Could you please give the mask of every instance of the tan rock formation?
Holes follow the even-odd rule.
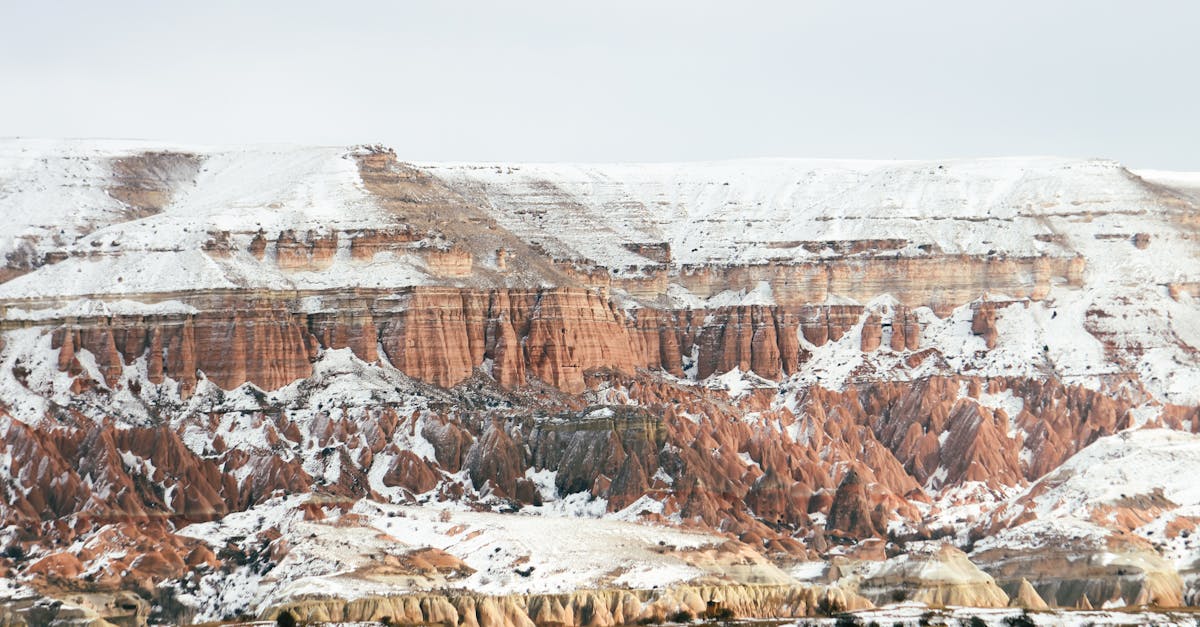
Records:
[[[412,243],[420,241],[421,237],[409,227],[395,227],[386,229],[365,229],[351,231],[347,233],[350,243],[349,247],[351,258],[358,261],[370,261],[380,252],[399,252],[408,250]]]
[[[858,587],[858,592],[875,603],[891,602],[900,597],[932,606],[1006,607],[1010,599],[990,576],[977,568],[963,552],[949,545],[943,545],[935,550],[909,553],[883,562],[864,576]]]
[[[683,586],[657,590],[584,590],[563,594],[488,596],[466,593],[436,594],[428,593],[383,597],[368,597],[349,601],[335,598],[300,599],[279,605],[264,612],[262,618],[272,620],[285,611],[301,621],[335,622],[354,621],[379,621],[386,617],[396,624],[424,624],[437,623],[467,627],[525,627],[554,624],[570,627],[605,627],[633,624],[640,620],[662,622],[675,613],[686,612],[692,616],[701,616],[708,608],[709,600],[716,599],[735,616],[747,618],[795,618],[815,615],[820,607],[824,611],[846,611],[871,607],[866,600],[851,592],[835,587],[814,586],[742,585]]]
[[[1175,569],[1141,541],[1130,538],[1121,539],[1114,547],[1089,547],[1071,539],[1055,538],[1050,545],[1037,550],[991,549],[974,553],[973,560],[996,579],[1002,587],[1019,594],[1020,582],[1031,576],[1036,578],[1035,591],[1048,605],[1060,607],[1075,607],[1083,604],[1086,596],[1088,604],[1113,602],[1122,605],[1145,605],[1159,607],[1178,607],[1183,605],[1183,584]]]
[[[831,295],[865,303],[882,293],[891,293],[904,305],[912,307],[929,306],[940,314],[991,291],[1019,298],[1043,299],[1055,278],[1071,286],[1082,284],[1084,261],[1082,257],[1012,257],[1000,258],[938,254],[924,257],[905,257],[889,259],[886,263],[855,257],[835,257],[817,262],[775,262],[759,265],[727,265],[683,266],[676,281],[691,292],[704,298],[726,291],[750,289],[763,280],[770,286],[776,302],[783,307],[798,307],[806,304],[826,302]]]
[[[1027,579],[1022,578],[1018,586],[1016,593],[1009,602],[1010,607],[1018,607],[1030,610],[1042,610],[1049,609],[1049,605],[1044,601]],[[1086,602],[1086,594],[1081,598],[1081,603]]]
[[[473,268],[473,258],[469,251],[460,248],[438,249],[423,250],[423,257],[430,272],[439,277],[452,278],[469,276]]]

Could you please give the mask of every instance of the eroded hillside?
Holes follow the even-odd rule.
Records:
[[[1193,602],[1197,495],[1175,486],[1156,460],[1170,453],[1175,474],[1189,473],[1200,444],[1200,215],[1189,175],[1132,172],[1117,163],[1040,158],[931,162],[760,161],[606,166],[405,163],[387,148],[222,148],[10,140],[0,143],[1,277],[0,506],[0,623],[33,624],[49,616],[185,622],[289,611],[310,619],[451,622],[463,625],[618,624],[707,610],[714,599],[741,616],[800,616],[904,598],[952,605],[1175,606]],[[1091,476],[1086,456],[1125,460],[1149,474],[1136,479]]]

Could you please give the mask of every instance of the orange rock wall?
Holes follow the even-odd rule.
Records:
[[[172,316],[156,319],[118,316],[65,325],[54,332],[52,346],[59,350],[59,369],[81,372],[75,352],[83,348],[93,355],[106,386],[115,387],[121,379],[124,367],[141,358],[145,358],[149,381],[158,385],[167,377],[178,381],[185,396],[194,390],[201,375],[223,389],[232,389],[248,382],[267,390],[275,389],[312,374],[311,361],[316,357],[318,346],[316,339],[309,331],[306,317],[278,304],[262,301],[224,312],[208,312],[186,317]]]
[[[452,288],[417,288],[396,293],[343,295],[319,312],[299,313],[298,299],[274,295],[216,297],[196,315],[98,317],[66,320],[54,331],[52,346],[59,351],[58,369],[78,375],[85,372],[76,352],[89,350],[99,371],[95,381],[80,376],[76,392],[99,383],[113,389],[121,384],[125,368],[143,358],[151,383],[175,379],[186,397],[203,377],[225,390],[249,383],[269,391],[309,376],[320,348],[347,349],[369,363],[384,359],[415,379],[445,387],[454,386],[482,367],[506,387],[519,387],[532,378],[571,393],[583,391],[585,372],[601,368],[629,374],[639,369],[662,370],[682,377],[685,363],[694,359],[699,378],[739,368],[776,381],[797,371],[807,356],[799,337],[816,346],[839,338],[860,319],[861,306],[742,306],[705,310],[621,309],[596,291],[561,288],[546,289],[472,290]],[[915,349],[920,329],[903,307],[893,323],[892,348]],[[863,350],[878,348],[882,324],[878,316],[870,316],[864,331]]]

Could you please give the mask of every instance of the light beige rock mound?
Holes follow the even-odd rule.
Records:
[[[937,549],[917,551],[892,558],[880,564],[864,569],[860,575],[851,575],[850,579],[859,578],[858,593],[877,604],[881,604],[903,599],[936,606],[1006,607],[1010,599],[990,576],[979,569],[961,550],[949,545],[943,545]]]
[[[1027,579],[1022,578],[1018,587],[1017,593],[1010,601],[1009,605],[1013,607],[1020,607],[1026,609],[1038,610],[1049,609],[1049,605],[1044,601]],[[1086,600],[1085,594],[1082,600]]]

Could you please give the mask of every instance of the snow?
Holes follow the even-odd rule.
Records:
[[[64,241],[83,235],[100,224],[124,220],[125,208],[105,190],[111,175],[108,160],[151,148],[147,144],[133,142],[14,140],[0,140],[0,204],[5,218],[4,233],[0,240],[0,255],[6,256],[19,248],[24,237]]]
[[[800,562],[792,566],[788,571],[792,577],[800,581],[808,581],[821,580],[828,574],[829,568],[829,563],[822,561],[810,561],[806,562]]]
[[[669,284],[667,288],[667,296],[672,308],[689,309],[713,309],[723,307],[763,305],[772,306],[776,304],[771,286],[767,281],[758,281],[752,289],[744,290],[725,290],[706,298],[695,295],[684,287],[676,283]]]
[[[475,591],[497,594],[525,592],[560,592],[597,587],[611,578],[613,584],[634,587],[662,586],[689,579],[699,573],[694,569],[684,568],[677,557],[655,550],[661,542],[678,550],[695,549],[719,545],[724,539],[710,535],[611,520],[582,520],[572,517],[511,515],[475,512],[453,512],[446,523],[438,512],[426,508],[384,505],[362,502],[353,511],[375,516],[372,525],[410,544],[439,548],[460,558],[477,571],[462,582],[462,586]],[[514,573],[513,566],[534,567],[528,578]],[[391,511],[403,512],[403,517],[386,516]]]
[[[872,312],[890,324],[901,300],[879,293],[844,336],[819,347],[798,339],[809,356],[791,378],[779,384],[738,368],[695,382],[698,347],[691,346],[684,382],[723,391],[736,403],[758,388],[780,388],[774,406],[797,410],[798,399],[811,384],[839,390],[863,381],[906,380],[934,374],[1047,378],[1100,389],[1135,374],[1148,393],[1133,413],[1136,425],[1152,424],[1165,403],[1200,404],[1200,303],[1177,285],[1200,282],[1200,257],[1186,199],[1200,197],[1200,174],[1129,172],[1113,162],[1042,158],[920,162],[769,160],[683,164],[555,165],[426,164],[419,166],[485,209],[502,227],[562,258],[591,261],[614,269],[666,265],[668,282],[653,304],[699,308],[785,303],[785,289],[754,277],[699,294],[682,285],[701,264],[758,266],[847,256],[863,260],[949,255],[1083,257],[1083,285],[1054,284],[1039,300],[1008,302],[998,293],[980,295],[997,305],[995,349],[970,330],[974,303],[961,304],[943,317],[917,306],[924,361],[910,363],[913,351],[890,349],[887,328],[878,351],[861,352],[862,325]],[[350,149],[299,147],[168,147],[145,143],[0,140],[0,254],[40,261],[49,252],[65,258],[0,284],[0,317],[7,322],[0,358],[0,394],[8,416],[34,424],[55,407],[89,418],[148,425],[165,415],[192,451],[211,456],[213,436],[257,459],[277,455],[332,483],[342,475],[342,455],[318,455],[331,445],[355,459],[364,441],[328,442],[334,425],[387,405],[406,421],[389,444],[431,460],[434,448],[422,435],[436,391],[418,386],[387,363],[365,364],[346,349],[321,351],[312,377],[266,394],[248,384],[227,392],[204,380],[189,399],[180,399],[174,382],[149,385],[144,359],[126,365],[126,379],[141,383],[137,396],[124,384],[75,395],[43,328],[20,326],[69,319],[199,313],[187,290],[264,289],[295,292],[301,311],[314,314],[338,306],[325,292],[355,287],[395,288],[435,282],[420,255],[386,250],[368,261],[351,258],[348,238],[341,237],[327,269],[283,270],[272,243],[261,260],[245,251],[259,230],[270,240],[285,229],[322,235],[398,225],[363,188]],[[559,495],[551,468],[527,471],[545,503],[510,516],[452,510],[444,523],[441,510],[359,503],[373,531],[304,521],[296,514],[301,497],[280,498],[216,522],[183,530],[216,546],[275,525],[298,542],[268,580],[248,567],[203,583],[193,596],[207,617],[277,596],[369,585],[346,577],[373,551],[393,552],[434,545],[463,559],[478,572],[453,585],[481,591],[556,591],[596,585],[647,587],[695,578],[698,567],[657,551],[658,542],[691,549],[712,545],[716,537],[631,523],[643,512],[667,512],[664,502],[645,496],[616,514],[587,493]],[[979,483],[941,489],[947,470],[936,469],[927,485],[935,502],[916,504],[931,527],[954,526],[959,543],[992,512],[1008,521],[1026,507],[1039,517],[976,545],[1019,547],[1065,538],[1102,545],[1112,530],[1092,519],[1095,512],[1122,498],[1160,489],[1176,506],[1132,531],[1161,540],[1170,520],[1200,515],[1200,490],[1186,481],[1200,469],[1196,436],[1153,430],[1102,438],[1033,486],[991,490]],[[134,213],[107,192],[115,159],[164,148],[197,154],[198,170],[157,214]],[[262,412],[269,407],[301,425],[302,442],[273,447]],[[364,471],[379,497],[397,502],[409,497],[382,482],[394,456],[382,451]],[[1007,413],[1012,437],[1023,400],[1006,391],[980,394],[977,403]],[[1180,565],[1194,562],[1198,547],[1179,537],[1165,541],[1165,552]],[[669,244],[672,260],[665,264],[630,251],[627,243]],[[229,231],[235,252],[213,255],[203,249],[215,231]],[[603,387],[594,394],[600,404],[632,404],[627,390]],[[802,416],[785,430],[797,442],[810,442],[815,424]],[[847,254],[846,242],[890,239],[894,248]],[[150,477],[157,471],[147,460],[125,455],[125,465]],[[79,363],[94,380],[102,381],[93,355],[79,350]],[[795,565],[794,577],[817,578],[816,565]],[[825,304],[858,304],[843,294],[828,293]],[[521,558],[536,569],[527,577],[513,572]],[[247,463],[235,475],[250,480],[257,467]],[[1138,232],[1150,236],[1144,249],[1131,243]],[[653,480],[670,485],[671,477],[658,468]],[[401,539],[398,544],[379,540],[377,530]],[[681,418],[700,422],[704,417],[680,410]]]
[[[1150,494],[1160,488],[1166,498],[1179,505],[1200,505],[1200,483],[1192,480],[1200,470],[1200,436],[1166,429],[1144,429],[1124,432],[1099,439],[1081,451],[1029,488],[1035,510],[1040,518],[1084,515],[1092,507],[1115,502],[1128,497]]]
[[[1200,368],[1194,348],[1200,325],[1200,305],[1167,297],[1163,285],[1200,281],[1200,252],[1186,226],[1186,211],[1176,195],[1110,161],[1048,158],[1009,158],[922,162],[763,160],[677,164],[576,165],[572,164],[421,164],[449,185],[486,205],[502,226],[564,258],[585,259],[610,267],[650,264],[624,247],[626,242],[666,242],[671,248],[673,272],[686,273],[698,264],[735,265],[819,260],[833,253],[825,244],[858,240],[905,240],[890,256],[928,255],[921,246],[947,254],[1083,257],[1084,286],[1055,285],[1043,302],[1002,306],[997,322],[1000,343],[992,352],[970,331],[971,311],[962,307],[945,320],[920,307],[916,312],[922,324],[922,347],[937,348],[945,361],[941,371],[985,376],[1059,377],[1071,383],[1099,388],[1107,378],[1137,371],[1159,402],[1200,403]],[[815,350],[793,382],[799,386],[818,384],[836,389],[863,377],[908,378],[929,374],[936,365],[909,368],[883,350],[876,356],[858,352],[861,326],[854,327],[842,339]],[[1132,349],[1115,358],[1093,331],[1100,324],[1093,311],[1107,311],[1123,302],[1150,303],[1143,311],[1131,311],[1125,331],[1149,328],[1153,346],[1144,353]],[[778,302],[769,284],[738,285],[704,298],[672,280],[664,294],[671,306],[697,308]],[[1138,232],[1150,236],[1144,250],[1131,244]],[[1175,174],[1172,181],[1195,180],[1200,176]],[[846,302],[845,295],[830,293],[829,302]],[[886,309],[882,300],[867,306]]]
[[[931,249],[946,254],[1069,257],[1080,253],[1091,261],[1104,259],[1105,274],[1119,267],[1122,280],[1183,281],[1200,278],[1194,247],[1167,222],[1179,199],[1110,161],[1027,157],[934,161],[755,160],[666,164],[416,164],[465,197],[483,205],[502,227],[564,259],[588,260],[616,270],[661,263],[628,250],[627,243],[668,243],[675,272],[703,264],[755,264],[826,259],[842,241],[895,240],[887,256],[926,256]],[[360,268],[342,258],[327,270],[305,273],[270,271],[272,250],[264,262],[239,254],[217,261],[192,256],[215,231],[227,231],[241,250],[259,229],[271,239],[282,230],[323,233],[394,225],[393,217],[378,207],[359,179],[353,149],[297,146],[194,147],[122,142],[0,140],[0,202],[9,220],[0,230],[0,252],[31,245],[33,253],[65,252],[72,256],[53,275],[67,294],[132,293],[135,288],[116,283],[116,275],[149,291],[214,288],[224,282],[264,288],[280,282],[298,288],[362,285],[414,285],[429,280],[419,262],[398,258],[380,268]],[[161,213],[138,217],[108,194],[112,161],[148,151],[176,151],[196,155],[199,170],[177,187]],[[773,303],[770,287],[747,284],[703,300],[675,284],[669,297],[682,306]],[[23,281],[0,292],[3,299],[39,295],[37,281]],[[1150,248],[1139,251],[1126,241],[1136,231],[1152,235]],[[120,258],[160,253],[154,265]],[[150,271],[161,263],[175,270],[158,275]],[[106,282],[106,270],[120,272]]]
[[[708,574],[703,568],[686,562],[686,552],[714,548],[726,541],[720,536],[610,519],[580,520],[574,517],[485,513],[360,501],[347,512],[357,517],[352,521],[330,509],[331,517],[321,521],[305,521],[301,505],[315,496],[298,495],[274,499],[216,521],[189,525],[178,532],[217,547],[244,542],[254,547],[256,533],[268,528],[280,530],[289,549],[285,558],[265,573],[242,568],[231,575],[209,577],[190,600],[201,608],[201,618],[217,618],[231,607],[257,609],[303,594],[336,594],[345,598],[447,587],[489,594],[559,592],[617,586],[638,589],[669,586]],[[421,576],[376,579],[353,574],[377,562],[380,555],[403,555],[424,547],[438,548],[464,561],[475,573],[460,577],[426,579]]]
[[[1022,492],[1020,487],[1005,487],[993,488],[982,482],[965,482],[961,484],[947,487],[936,493],[936,500],[931,504],[925,504],[918,501],[912,503],[922,511],[922,522],[929,528],[939,528],[948,527],[956,530],[955,544],[961,547],[968,545],[972,525],[986,514],[1009,501]]]
[[[984,254],[996,248],[1013,255],[1064,254],[1059,245],[1034,239],[1033,234],[1054,234],[1054,229],[1038,219],[1044,215],[1068,216],[1092,206],[1125,213],[1151,201],[1154,194],[1119,165],[1110,161],[1031,157],[1021,158],[931,161],[755,160],[674,164],[577,165],[573,164],[418,164],[463,190],[477,190],[495,210],[502,224],[520,235],[546,242],[553,252],[579,256],[615,266],[647,263],[619,245],[622,241],[669,242],[676,263],[755,263],[781,258],[818,258],[822,255],[795,244],[798,239],[826,241],[893,238],[911,240],[900,254],[919,255],[918,244],[934,241],[947,254]]]
[[[69,318],[124,316],[157,316],[188,315],[198,313],[199,309],[176,300],[168,300],[151,303],[129,300],[115,300],[103,301],[87,299],[73,300],[62,307],[42,309],[25,309],[18,307],[10,307],[5,310],[4,318],[10,320],[36,321]]]
[[[525,477],[531,481],[537,488],[540,496],[544,502],[556,500],[559,496],[556,485],[557,471],[546,469],[542,469],[538,470],[531,467],[526,470]]]
[[[1183,190],[1200,190],[1200,172],[1163,171],[1159,170],[1139,170],[1132,171],[1136,175],[1149,182]]]
[[[737,367],[727,372],[712,375],[704,382],[710,389],[725,390],[731,399],[737,399],[743,397],[753,389],[761,387],[774,387],[776,383],[758,376],[751,371],[744,373]]]
[[[1035,549],[1069,540],[1103,550],[1109,536],[1118,530],[1099,523],[1096,516],[1135,497],[1160,494],[1170,503],[1162,510],[1148,509],[1150,521],[1135,530],[1138,534],[1156,539],[1171,519],[1200,512],[1200,487],[1193,479],[1200,470],[1200,435],[1164,429],[1135,429],[1100,438],[1070,458],[1056,469],[1012,497],[1005,505],[996,509],[990,518],[1001,521],[1013,521],[1026,514],[1034,514],[1034,519],[980,540],[975,550],[1024,548]],[[1185,564],[1198,555],[1184,537],[1175,542],[1173,558]]]
[[[303,513],[298,507],[309,499],[306,495],[293,495],[286,497],[276,498],[244,511],[231,513],[219,520],[188,525],[176,531],[177,535],[195,538],[214,546],[222,546],[232,538],[252,536],[261,531],[271,528],[284,532],[290,529],[293,524],[303,519]]]
[[[911,351],[894,352],[888,347],[886,333],[881,348],[868,354],[861,351],[862,326],[872,312],[881,313],[884,321],[889,319],[886,294],[868,304],[857,322],[840,338],[815,347],[799,335],[800,347],[811,354],[796,373],[780,385],[787,393],[782,402],[814,384],[837,391],[859,381],[911,380],[930,375],[963,375],[984,378],[1013,377],[1041,379],[1051,375],[1066,383],[1096,389],[1134,372],[1158,403],[1200,405],[1200,351],[1193,342],[1196,325],[1200,325],[1200,309],[1190,302],[1175,301],[1155,288],[1148,291],[1125,287],[1083,288],[1054,287],[1044,300],[1000,303],[996,311],[997,344],[988,350],[984,338],[971,332],[974,303],[963,304],[941,319],[925,306],[912,311],[921,323],[920,350],[935,349],[937,355],[913,365],[906,362]],[[998,398],[984,393],[978,401],[989,408],[1004,409],[1011,421],[1021,412],[1023,402],[1004,391]],[[740,392],[735,372],[715,375],[712,381]]]
[[[6,331],[3,335],[4,345],[0,355],[0,396],[12,416],[29,424],[36,424],[44,417],[52,404],[68,405],[73,401],[70,389],[72,378],[68,373],[59,371],[57,367],[57,351],[51,348],[51,336],[40,329],[31,327]],[[27,369],[30,373],[24,382],[17,379],[14,369],[18,366]]]

